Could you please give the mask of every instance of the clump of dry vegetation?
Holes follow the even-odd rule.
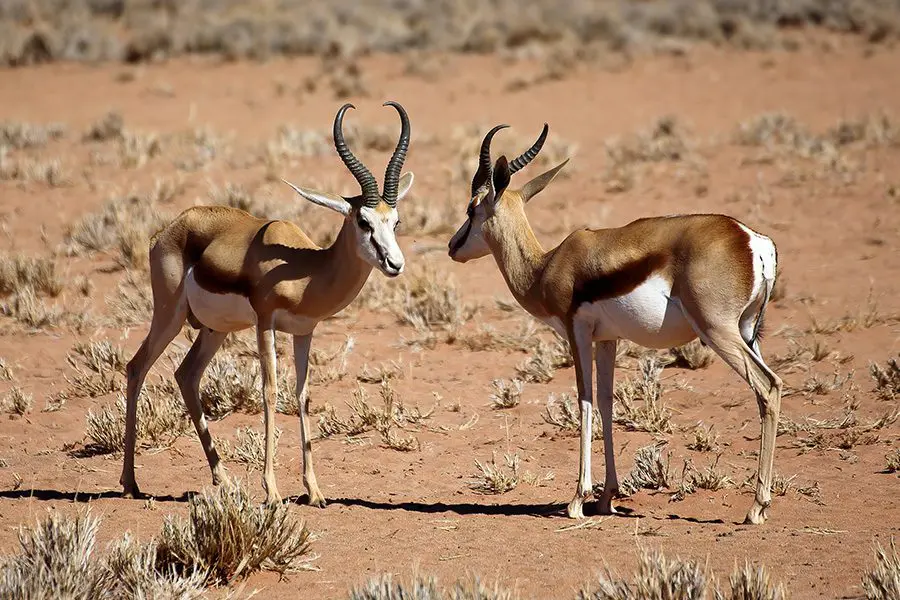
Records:
[[[717,455],[714,461],[702,470],[690,469],[690,483],[694,487],[711,491],[717,491],[726,487],[733,485],[733,481],[729,476],[718,469],[718,465],[721,455]]]
[[[45,147],[47,143],[60,139],[65,136],[66,128],[64,124],[58,123],[39,124],[21,121],[14,121],[6,120],[0,123],[0,149],[4,146],[19,150]]]
[[[492,452],[491,462],[483,463],[476,459],[475,464],[477,471],[469,485],[472,490],[482,494],[500,494],[513,490],[518,484],[520,479],[519,466],[519,458],[517,454],[505,454],[502,465],[497,463],[495,453]]]
[[[189,424],[183,401],[175,389],[147,385],[139,397],[137,409],[137,437],[139,446],[146,448],[160,448],[169,447],[181,435],[187,431]],[[86,419],[86,434],[91,441],[85,450],[91,453],[102,454],[124,451],[125,420],[125,398],[120,396],[114,404],[104,406],[97,411],[89,410]]]
[[[699,600],[707,597],[711,590],[717,600],[786,600],[787,593],[783,585],[774,581],[767,568],[749,563],[734,569],[724,589],[714,584],[710,591],[710,582],[714,580],[701,563],[691,560],[685,561],[677,557],[672,558],[657,550],[642,549],[637,571],[630,579],[617,576],[607,568],[594,585],[581,589],[578,600],[636,600],[655,599],[678,600]]]
[[[876,567],[863,575],[862,581],[867,600],[889,600],[900,597],[900,557],[897,553],[893,538],[892,537],[888,551],[879,544],[875,546]]]
[[[234,447],[226,442],[221,443],[222,454],[228,461],[240,463],[251,473],[255,470],[263,471],[265,454],[265,438],[263,433],[250,427],[241,427],[236,430]],[[277,448],[282,432],[281,428],[275,427],[274,437],[275,441],[275,452],[274,463],[277,464]]]
[[[35,182],[52,187],[60,187],[68,185],[71,181],[71,177],[58,159],[44,159],[25,157],[17,159],[10,159],[6,156],[5,149],[0,145],[0,180],[16,181],[24,183]]]
[[[68,249],[72,254],[117,251],[114,257],[117,263],[126,268],[147,269],[149,265],[150,238],[167,224],[170,219],[159,206],[153,193],[142,195],[131,193],[111,198],[99,212],[86,215],[74,224],[67,234]]]
[[[450,588],[440,588],[436,579],[428,576],[418,575],[408,581],[397,580],[390,572],[371,578],[361,585],[357,585],[350,589],[348,600],[515,600],[518,595],[504,588],[498,583],[488,587],[477,577],[471,577],[465,580],[458,581]]]
[[[0,303],[0,314],[14,319],[26,327],[37,330],[60,325],[63,321],[66,314],[58,305],[47,305],[42,298],[38,297],[33,288],[26,285]]]
[[[27,287],[40,294],[52,297],[56,297],[61,294],[65,286],[64,278],[60,272],[58,261],[51,257],[37,257],[20,254],[14,254],[0,253],[0,295],[8,295]]]
[[[17,385],[12,387],[2,400],[2,405],[4,409],[12,414],[23,416],[32,410],[33,404],[33,400],[32,395],[24,391],[20,386]]]
[[[531,355],[516,367],[517,375],[526,382],[535,383],[547,383],[553,379],[555,370],[569,367],[573,365],[572,354],[567,341],[558,336],[554,336],[553,342],[540,339],[531,350]]]
[[[607,191],[614,192],[626,191],[632,187],[638,175],[640,166],[651,163],[684,161],[692,156],[691,145],[685,132],[674,116],[666,116],[657,120],[648,131],[623,138],[616,138],[605,141],[605,147],[608,161],[604,175]]]
[[[713,431],[713,424],[705,427],[699,422],[692,432],[691,440],[687,444],[688,449],[700,452],[710,452],[718,449],[718,434]]]
[[[455,284],[448,274],[441,272],[431,264],[427,265],[404,276],[398,288],[397,296],[391,307],[401,324],[410,325],[419,331],[457,326],[470,317],[474,309],[463,301]]]
[[[309,568],[310,535],[304,523],[293,518],[287,507],[281,504],[260,504],[254,501],[245,487],[239,482],[227,482],[190,498],[189,517],[168,517],[157,540],[156,547],[158,568],[181,574],[203,573],[206,584],[223,584],[241,579],[256,571],[266,570],[284,573]]]
[[[900,471],[900,448],[897,448],[888,453],[885,458],[885,462],[886,466],[885,471],[889,473],[894,473]]]
[[[562,433],[575,434],[580,433],[581,423],[580,408],[575,403],[569,394],[563,393],[559,398],[551,394],[542,417],[546,423],[556,426]],[[592,408],[593,413],[592,420],[592,429],[591,436],[592,440],[602,440],[602,426],[600,414],[596,408]]]
[[[523,382],[518,379],[508,380],[494,379],[492,382],[492,387],[494,391],[490,394],[491,407],[495,409],[501,409],[512,408],[516,406],[520,403],[523,386]]]
[[[627,475],[620,482],[619,494],[623,496],[631,496],[641,489],[656,490],[668,488],[670,484],[670,464],[671,452],[662,452],[666,444],[655,444],[639,448],[635,454],[633,466]],[[598,484],[598,490],[602,492],[602,485]]]
[[[139,544],[127,533],[123,538],[110,544],[109,553],[104,557],[99,556],[95,549],[100,520],[92,516],[88,510],[71,517],[52,511],[34,526],[19,528],[19,552],[0,561],[0,596],[7,598],[68,598],[74,600],[87,600],[95,598],[169,598],[181,600],[190,600],[203,596],[204,575],[198,572],[181,574],[158,566],[156,549],[153,544]]]
[[[663,367],[653,355],[639,359],[639,376],[616,384],[614,390],[614,400],[615,398],[613,421],[631,431],[642,431],[658,434],[671,433],[673,429],[670,411],[661,397],[662,389],[659,377]]]
[[[889,358],[884,367],[874,362],[870,366],[870,373],[875,381],[877,394],[881,399],[890,401],[900,397],[900,358]]]

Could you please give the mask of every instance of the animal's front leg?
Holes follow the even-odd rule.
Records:
[[[260,324],[257,329],[258,349],[261,364],[262,378],[262,388],[264,408],[265,448],[263,482],[267,495],[267,504],[281,503],[281,497],[278,491],[274,470],[275,444],[275,419],[277,391],[275,340],[275,332],[271,324],[267,325]]]
[[[593,408],[592,395],[592,325],[574,320],[568,327],[568,337],[575,365],[581,421],[580,446],[579,477],[575,496],[568,506],[567,514],[571,518],[583,518],[583,502],[592,494],[591,471],[591,449]]]
[[[598,511],[602,514],[612,514],[616,512],[612,505],[612,501],[618,491],[619,486],[616,474],[612,424],[614,377],[617,341],[597,342],[595,359],[597,374],[597,397],[602,426],[605,460],[605,480],[603,494],[599,500]]]
[[[300,428],[303,463],[303,481],[308,493],[308,504],[317,507],[324,507],[326,503],[325,499],[318,486],[313,467],[308,408],[309,401],[308,384],[308,363],[312,334],[294,337],[294,347],[296,378],[296,393],[300,415]]]

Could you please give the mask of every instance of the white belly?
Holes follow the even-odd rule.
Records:
[[[293,335],[306,335],[312,332],[318,322],[317,320],[301,315],[297,315],[282,309],[276,309],[274,312],[275,326],[276,330]]]
[[[576,312],[575,317],[580,320],[586,320],[594,324],[593,340],[600,341],[618,339],[626,339],[648,348],[668,348],[684,344],[694,339],[696,334],[693,328],[686,318],[679,300],[670,296],[671,288],[668,282],[660,277],[652,277],[629,293],[618,297],[582,305]]]
[[[192,313],[204,326],[215,331],[228,332],[242,330],[255,325],[257,321],[257,317],[248,299],[242,295],[226,293],[220,294],[207,291],[198,285],[194,277],[193,268],[190,268],[185,277],[185,287],[188,303]]]

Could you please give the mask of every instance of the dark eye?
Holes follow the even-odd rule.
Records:
[[[358,226],[364,231],[370,232],[374,230],[370,223],[365,220],[361,215],[358,215],[357,220]]]
[[[470,203],[467,208],[466,212],[468,217],[472,218],[474,214],[474,208],[473,204]]]

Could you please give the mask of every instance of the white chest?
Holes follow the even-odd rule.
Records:
[[[667,348],[677,346],[688,342],[695,338],[696,334],[685,316],[679,299],[670,297],[672,287],[663,277],[653,276],[630,292],[621,296],[582,305],[576,312],[576,318],[594,323],[594,340],[627,339],[645,347],[656,348]]]

